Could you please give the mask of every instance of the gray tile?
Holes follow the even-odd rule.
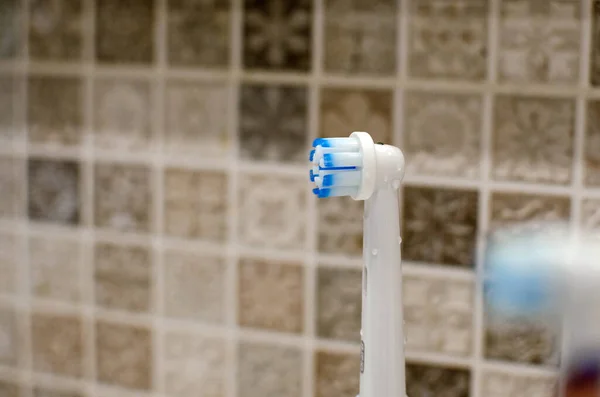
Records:
[[[0,219],[17,219],[22,217],[25,213],[23,199],[22,199],[25,181],[24,161],[16,158],[0,156],[0,189],[3,193],[0,197]]]
[[[18,0],[3,0],[0,4],[0,59],[12,59],[19,55],[22,43],[22,35],[20,31],[21,27],[20,21],[21,9],[21,2]]]
[[[335,197],[324,200],[317,200],[317,207],[320,221],[318,223],[318,249],[320,253],[329,254],[334,254],[348,256],[362,256],[363,232],[363,212],[364,204],[360,201],[353,200],[349,197]]]
[[[21,352],[22,341],[20,335],[18,327],[18,315],[16,311],[13,307],[5,305],[1,305],[0,310],[0,365],[15,367],[19,364],[19,356]]]
[[[2,380],[0,380],[0,396],[5,397],[22,397],[20,385],[16,383],[11,382]]]
[[[587,186],[594,187],[600,187],[600,101],[592,101],[588,103],[587,114],[587,125],[584,148],[585,146],[584,181]]]
[[[73,61],[80,60],[82,55],[84,18],[82,0],[66,0],[50,2],[46,0],[32,0],[30,6],[29,29],[29,52],[30,58],[35,60],[62,61]]]
[[[591,17],[592,21],[592,29],[590,63],[590,82],[592,86],[596,86],[600,85],[600,49],[599,45],[600,39],[600,0],[593,0]]]
[[[458,369],[433,365],[424,364],[406,363],[406,373],[407,395],[412,396],[433,396],[456,397],[470,397],[470,379],[471,375],[469,369]]]
[[[8,294],[10,295],[18,293],[20,289],[19,280],[19,270],[23,262],[23,251],[21,245],[21,238],[14,232],[4,231],[0,231],[0,273],[3,277],[0,277],[0,294]]]

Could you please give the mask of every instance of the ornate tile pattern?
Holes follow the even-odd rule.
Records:
[[[324,68],[326,72],[338,74],[359,75],[390,76],[396,74],[396,15],[397,11],[396,2],[392,0],[379,0],[375,2],[367,2],[360,0],[327,0],[325,4]]]
[[[573,140],[575,116],[574,101],[563,99],[552,99],[537,97],[499,96],[496,100],[495,107],[492,150],[493,162],[491,166],[493,179],[539,183],[568,184],[572,178]]]
[[[586,185],[594,187],[600,187],[600,101],[592,101],[588,103],[587,112],[587,127],[584,147],[585,147],[584,181]]]
[[[291,1],[287,0],[277,0],[266,2],[259,0],[244,0],[243,43],[243,63],[245,68],[290,71],[308,71],[311,65],[312,53],[312,2],[308,0]]]
[[[485,371],[483,377],[481,394],[487,397],[504,397],[508,396],[515,397],[554,397],[557,384],[556,378],[547,377],[519,376],[500,372]]]
[[[21,209],[22,203],[22,193],[23,177],[24,173],[22,171],[23,165],[22,161],[12,157],[8,157],[0,156],[0,189],[3,193],[0,197],[0,219],[15,219],[24,213]]]
[[[470,397],[469,386],[471,373],[466,369],[459,369],[421,364],[407,363],[406,370],[407,396],[429,396],[466,397]]]
[[[308,123],[307,119],[308,95],[306,88],[289,86],[243,85],[241,89],[239,135],[241,156],[246,159],[268,161],[293,162],[298,163],[306,160],[306,156],[308,145]]]
[[[476,191],[440,188],[405,186],[403,193],[403,217],[402,221],[403,255],[404,260],[470,268],[474,266],[474,255],[476,250],[478,193]]]
[[[317,351],[314,356],[315,378],[315,384],[314,397],[321,397],[338,396],[343,397],[355,397],[359,391],[360,360],[358,355],[321,351]]]
[[[362,222],[364,204],[362,202],[353,200],[348,197],[337,197],[317,201],[318,215],[320,220],[317,225],[318,229],[318,251],[325,254],[338,254],[348,256],[358,256],[362,255],[363,234],[363,220]]]
[[[19,288],[18,270],[22,263],[20,241],[16,234],[2,231],[0,234],[0,273],[3,277],[0,277],[0,294],[14,294],[18,292]]]
[[[303,268],[297,264],[279,263],[245,258],[240,260],[238,274],[238,323],[244,327],[259,328],[283,332],[298,333],[303,332],[304,284]]]
[[[477,178],[480,172],[482,116],[483,106],[481,97],[476,95],[420,92],[411,91],[405,94],[405,111],[403,152],[406,157],[407,175],[451,176],[456,177]]]
[[[486,62],[488,34],[487,22],[488,18],[488,1],[477,1],[463,0],[450,2],[443,0],[420,0],[411,2],[411,14],[409,19],[408,60],[409,73],[412,77],[480,81],[486,77]]]
[[[4,305],[0,305],[0,365],[16,367],[19,362],[19,356],[21,353],[21,340],[17,326],[17,313],[12,307]]]

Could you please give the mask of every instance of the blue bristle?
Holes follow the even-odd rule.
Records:
[[[318,197],[321,198],[325,198],[329,197],[330,193],[331,193],[331,189],[327,188],[321,188],[320,190],[319,188]]]
[[[314,149],[310,151],[309,157],[309,161],[311,161],[311,163],[314,159],[315,151]]]
[[[330,174],[326,175],[324,175],[322,181],[322,185],[325,187],[333,186],[334,182],[334,175]]]
[[[315,176],[312,169],[311,171],[310,169],[309,173],[310,181],[313,182],[314,182]]]
[[[315,147],[319,146],[319,145],[323,147],[327,147],[328,145],[324,144],[326,143],[326,139],[324,138],[318,138],[314,140],[312,146]]]
[[[312,190],[313,194],[318,195],[316,196],[320,197],[320,190],[319,188],[315,188]]]
[[[332,154],[326,153],[327,154],[323,154],[323,159],[324,167],[330,168],[328,167],[334,167],[334,163]]]
[[[322,170],[334,171],[351,170],[355,170],[358,168],[356,167],[323,167],[319,166],[319,169]]]

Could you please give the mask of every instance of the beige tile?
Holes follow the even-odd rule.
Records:
[[[13,59],[21,54],[22,38],[22,30],[18,16],[20,13],[22,7],[18,0],[4,0],[0,5],[0,12],[4,15],[8,16],[5,20],[2,29],[3,38],[6,40],[0,48],[0,59],[5,60]]]
[[[15,367],[19,364],[19,356],[21,353],[22,340],[19,333],[17,312],[14,308],[4,305],[0,305],[0,365]]]
[[[590,69],[590,83],[594,86],[598,86],[600,82],[600,53],[598,44],[600,40],[600,1],[597,0],[593,0],[591,11],[592,29],[590,63],[589,67]]]
[[[581,224],[582,228],[594,235],[600,235],[600,199],[584,199],[581,204],[582,207]]]
[[[596,187],[600,187],[600,101],[593,101],[588,103],[587,110],[587,125],[584,148],[585,152],[584,153],[585,158],[584,167],[584,182],[587,186]]]
[[[470,383],[471,374],[468,369],[461,369],[437,366],[435,365],[407,363],[406,368],[406,375],[407,395],[420,396],[426,396],[469,397]]]
[[[15,139],[17,134],[16,127],[16,119],[15,115],[17,94],[17,80],[14,74],[8,74],[4,75],[0,75],[0,91],[2,94],[0,97],[0,144],[10,144]]]
[[[18,219],[24,215],[22,200],[23,190],[25,182],[23,166],[24,164],[22,161],[12,157],[0,156],[0,191],[4,192],[0,197],[0,219]]]
[[[21,389],[19,385],[8,381],[0,380],[0,396],[5,397],[23,397],[23,394],[21,393]]]
[[[63,387],[56,387],[36,386],[33,390],[33,397],[87,397],[86,393],[79,390],[73,388]]]
[[[484,371],[481,389],[481,393],[487,397],[503,397],[507,396],[516,397],[554,397],[557,384],[556,378],[552,376],[532,376],[504,373],[500,371]]]
[[[337,396],[341,397],[356,397],[359,391],[360,361],[358,354],[351,354],[321,351],[317,351],[314,357],[315,365],[314,397],[321,397]]]
[[[349,197],[334,197],[324,200],[317,200],[317,208],[319,220],[317,225],[318,231],[318,249],[320,253],[329,254],[334,254],[357,257],[362,255],[363,233],[363,214],[364,204],[360,201],[353,200]]]
[[[1,231],[0,234],[0,276],[0,294],[16,294],[19,290],[19,285],[18,270],[22,262],[22,250],[20,246],[20,238],[13,233]]]

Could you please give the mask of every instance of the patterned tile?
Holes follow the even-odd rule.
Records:
[[[363,212],[364,204],[360,201],[356,201],[348,197],[335,197],[324,200],[318,200],[317,203],[319,221],[317,225],[318,229],[318,248],[319,252],[327,254],[337,254],[349,256],[358,256],[362,255],[363,232]]]
[[[403,227],[403,260],[432,263],[470,268],[474,266],[474,256],[476,248],[478,195],[477,191],[440,188],[406,186],[404,190]]]
[[[315,362],[315,389],[314,393],[315,397],[328,397],[332,396],[347,397],[353,397],[357,396],[359,389],[360,361],[358,355],[321,351],[317,351],[314,356]]]
[[[501,96],[496,99],[494,119],[492,150],[493,161],[492,168],[493,179],[541,183],[568,184],[572,178],[574,119],[574,101],[563,99],[552,99],[533,97]]]
[[[456,397],[470,397],[469,387],[470,383],[470,371],[466,369],[457,369],[430,365],[407,363],[406,370],[407,396],[433,396]]]
[[[597,87],[600,83],[600,49],[599,45],[600,39],[600,0],[593,0],[593,4],[591,16],[592,22],[592,29],[590,63],[590,84]]]
[[[103,321],[97,321],[95,333],[97,380],[101,383],[142,391],[151,389],[152,382],[153,360],[152,331],[146,328]],[[127,354],[122,353],[127,350]]]
[[[230,0],[210,0],[206,1],[184,0],[170,0],[168,4],[168,24],[167,28],[168,34],[167,40],[169,64],[173,66],[196,66],[223,67],[227,65],[229,61],[230,22]]]
[[[165,171],[164,184],[164,226],[166,234],[172,236],[223,242],[227,235],[227,214],[228,192],[227,174],[216,171],[196,171],[172,168]]]
[[[581,225],[583,229],[595,235],[600,234],[600,199],[584,199],[581,204],[582,210],[581,221]]]
[[[29,55],[31,59],[38,60],[69,61],[81,59],[83,43],[83,7],[82,0],[67,0],[50,2],[43,0],[32,0],[30,7],[29,30]]]
[[[260,175],[242,174],[240,178],[239,205],[239,215],[238,236],[241,244],[255,248],[264,247],[283,249],[304,249],[306,241],[305,231],[306,223],[306,191],[308,184],[305,179],[271,175],[267,177]]]
[[[55,237],[49,235],[44,237],[32,236],[29,240],[29,258],[32,295],[38,298],[77,303],[82,299],[81,275],[83,271],[82,254],[82,248],[77,240],[73,238]]]
[[[81,143],[83,123],[83,85],[81,79],[74,77],[42,76],[30,76],[28,83],[27,111],[28,137],[30,143],[48,145],[59,147],[71,147]]]
[[[31,320],[33,367],[35,371],[69,377],[80,378],[83,374],[83,363],[84,355],[82,319],[76,316],[68,315],[37,313],[33,312]]]
[[[370,133],[375,141],[390,143],[392,138],[393,97],[391,91],[382,90],[326,88],[322,90],[320,108],[321,114],[319,136],[326,137],[340,137],[347,136],[354,131],[366,131]]]
[[[21,11],[20,9],[22,3],[18,0],[3,0],[0,4],[0,59],[9,59],[13,58],[18,54],[18,50],[21,44],[20,24],[20,20],[18,17]]]
[[[96,164],[95,169],[95,226],[125,231],[133,231],[146,232],[150,231],[152,222],[151,209],[152,211],[153,191],[150,170],[144,166],[115,164]]]
[[[247,259],[241,259],[239,263],[238,280],[238,321],[241,326],[266,329],[282,332],[299,333],[303,331],[304,285],[304,277],[303,268],[298,264],[278,263],[261,260]]]
[[[479,176],[481,159],[480,148],[483,106],[481,97],[476,95],[418,92],[408,92],[405,96],[405,115],[403,151],[407,159],[407,175],[425,175],[475,178]]]
[[[22,396],[19,385],[18,385],[14,383],[2,380],[0,380],[0,396],[5,397],[20,397]]]
[[[56,223],[71,225],[77,225],[80,221],[81,206],[80,183],[80,164],[73,161],[42,159],[28,159],[28,211],[29,219],[33,221]]]
[[[98,0],[96,8],[96,39],[96,60],[103,63],[122,64],[151,64],[154,60],[154,35],[155,15],[154,10],[155,0]]]
[[[376,2],[367,2],[360,0],[351,1],[345,0],[326,0],[325,5],[325,32],[324,55],[324,68],[327,72],[341,74],[355,74],[385,76],[394,76],[396,71],[396,16],[397,10],[396,3],[392,0],[380,0]]]
[[[46,386],[36,386],[33,390],[33,397],[86,397],[86,394],[84,392],[68,387],[60,387],[54,386],[50,387]]]
[[[292,71],[308,71],[311,65],[312,51],[312,2],[308,0],[291,1],[287,0],[277,0],[266,2],[259,0],[244,0],[243,43],[243,63],[245,68],[254,69],[274,69]]]
[[[584,180],[585,184],[589,186],[600,187],[600,101],[593,101],[588,103],[587,114],[587,127],[586,131],[585,144]]]
[[[306,154],[308,150],[308,124],[307,117],[308,97],[307,88],[301,87],[254,85],[243,85],[241,91],[239,136],[240,142],[240,153],[243,158],[247,159],[269,161],[294,162],[298,163],[306,160]]]
[[[3,277],[0,277],[0,294],[14,294],[18,292],[18,269],[22,262],[21,259],[21,252],[19,244],[19,239],[15,234],[2,231],[0,233],[0,273]]]
[[[472,330],[474,307],[474,294],[472,282],[448,280],[440,277],[436,278],[429,278],[421,276],[411,276],[405,275],[403,281],[404,286],[403,295],[405,311],[405,334],[407,341],[407,349],[415,351],[425,351],[455,355],[465,356],[471,353],[473,339]]]
[[[0,305],[0,365],[7,366],[12,366],[16,367],[19,361],[21,341],[18,328],[17,317],[17,313],[11,306]]]
[[[577,81],[579,73],[579,56],[581,31],[580,9],[582,4],[577,0],[552,0],[544,2],[533,0],[502,0],[501,6],[499,53],[499,76],[501,80],[519,83],[546,82],[553,83],[573,83]]]
[[[316,320],[317,336],[324,338],[337,339],[355,342],[360,341],[361,315],[362,284],[361,280],[362,276],[361,270],[329,268],[318,268]]]
[[[229,117],[228,102],[229,96],[227,87],[220,83],[201,84],[193,82],[172,80],[167,83],[165,92],[166,100],[165,107],[166,129],[163,137],[165,150],[169,154],[175,156],[185,155],[190,157],[203,156],[224,156],[230,148],[230,140],[228,132],[228,125]]]
[[[483,375],[482,395],[489,397],[504,397],[508,396],[515,397],[555,397],[556,379],[550,377],[515,375],[499,372],[486,371]]]
[[[225,310],[226,264],[222,258],[175,250],[168,250],[165,254],[163,268],[164,298],[164,309],[166,316],[183,319],[191,319],[214,323],[220,323],[224,321]]]
[[[488,35],[487,26],[489,1],[476,1],[464,0],[449,2],[445,0],[420,0],[411,2],[411,15],[409,19],[408,59],[409,74],[414,77],[427,78],[439,78],[476,81],[485,79],[486,74],[486,60]]]
[[[149,248],[144,246],[127,246],[100,242],[96,244],[94,251],[94,269],[95,301],[96,305],[113,310],[136,312],[150,312],[152,304],[152,271],[151,256]]]
[[[153,144],[152,117],[153,111],[151,97],[150,81],[144,80],[109,78],[109,79],[96,79],[94,90],[94,143],[97,148],[107,150],[135,150],[150,149]]]
[[[302,393],[302,352],[296,348],[241,342],[239,348],[238,388],[240,397],[258,397],[267,396],[300,397]]]
[[[167,331],[164,337],[164,380],[167,395],[185,397],[224,397],[226,381],[226,344],[224,339],[199,335],[189,331],[185,332],[179,331]]]
[[[24,213],[21,208],[22,204],[22,190],[24,181],[22,169],[23,165],[23,161],[10,157],[0,157],[0,189],[3,193],[0,197],[0,218],[11,219],[19,217]]]

